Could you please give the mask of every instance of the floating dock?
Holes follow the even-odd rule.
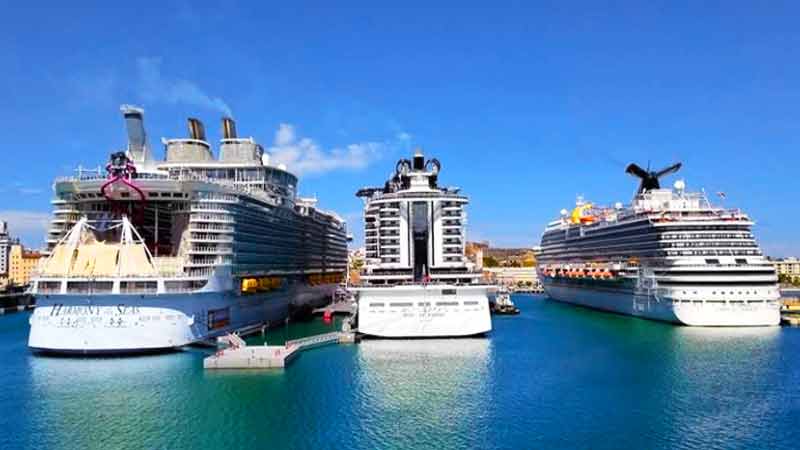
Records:
[[[205,369],[250,369],[285,368],[301,351],[329,344],[340,343],[354,343],[359,340],[355,332],[342,331],[311,336],[295,340],[288,341],[282,346],[274,346],[262,345],[248,346],[243,339],[237,335],[231,334],[223,338],[230,346],[204,359],[203,365]]]

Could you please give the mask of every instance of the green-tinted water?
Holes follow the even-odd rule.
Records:
[[[514,299],[523,312],[521,316],[496,318],[490,338],[460,340],[366,341],[354,346],[326,346],[303,354],[285,371],[203,372],[201,350],[135,358],[83,359],[33,357],[26,351],[27,313],[0,317],[0,376],[3,381],[0,448],[404,448],[794,448],[800,440],[800,329],[708,329],[679,327],[560,305],[532,296],[518,296]],[[330,329],[319,321],[268,332],[269,343]]]

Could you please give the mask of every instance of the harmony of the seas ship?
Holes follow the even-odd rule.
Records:
[[[704,192],[687,192],[684,180],[675,181],[674,189],[660,188],[660,178],[681,169],[679,163],[660,171],[646,170],[632,163],[625,171],[641,179],[640,185],[631,205],[627,206],[618,203],[612,207],[601,207],[579,199],[573,211],[562,210],[561,217],[548,224],[542,238],[538,272],[547,295],[552,299],[602,310],[693,326],[777,326],[780,320],[778,283],[774,269],[762,254],[751,231],[754,222],[741,210],[711,205]]]
[[[412,160],[402,159],[397,163],[395,173],[382,187],[362,188],[356,195],[364,199],[366,262],[360,277],[362,284],[354,289],[358,300],[357,318],[359,333],[370,336],[395,338],[414,337],[458,337],[484,334],[492,330],[488,297],[493,292],[491,287],[480,283],[481,274],[465,256],[465,230],[467,197],[461,194],[457,188],[438,187],[438,178],[441,166],[437,159],[426,160],[418,150]]]
[[[56,179],[53,217],[47,239],[49,256],[43,260],[31,285],[38,306],[30,319],[29,347],[35,351],[66,353],[128,353],[176,348],[237,330],[282,323],[292,307],[317,306],[328,302],[347,269],[346,225],[337,215],[317,209],[315,200],[297,197],[297,178],[285,166],[270,164],[269,156],[253,138],[237,138],[234,121],[224,117],[219,156],[215,157],[200,120],[189,119],[190,138],[163,140],[166,154],[164,161],[154,158],[145,135],[142,108],[122,106],[128,134],[128,149],[113,153],[104,170],[81,171],[74,177]]]

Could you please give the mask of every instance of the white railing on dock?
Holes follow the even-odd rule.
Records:
[[[341,332],[331,332],[329,333],[321,334],[293,340],[286,341],[285,346],[286,348],[295,347],[299,349],[338,341]]]

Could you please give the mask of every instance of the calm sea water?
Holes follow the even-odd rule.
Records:
[[[396,341],[367,341],[355,346],[329,346],[304,353],[285,371],[205,372],[202,367],[203,350],[191,350],[174,354],[129,358],[83,359],[33,357],[26,349],[28,313],[0,317],[0,448],[337,448],[360,449],[389,448],[796,448],[800,443],[800,329],[710,329],[686,328],[595,312],[544,301],[539,296],[515,296],[521,316],[495,318],[494,330],[488,339]],[[326,328],[318,323],[290,327],[290,337]],[[282,341],[287,330],[276,330],[267,335],[270,342]]]

